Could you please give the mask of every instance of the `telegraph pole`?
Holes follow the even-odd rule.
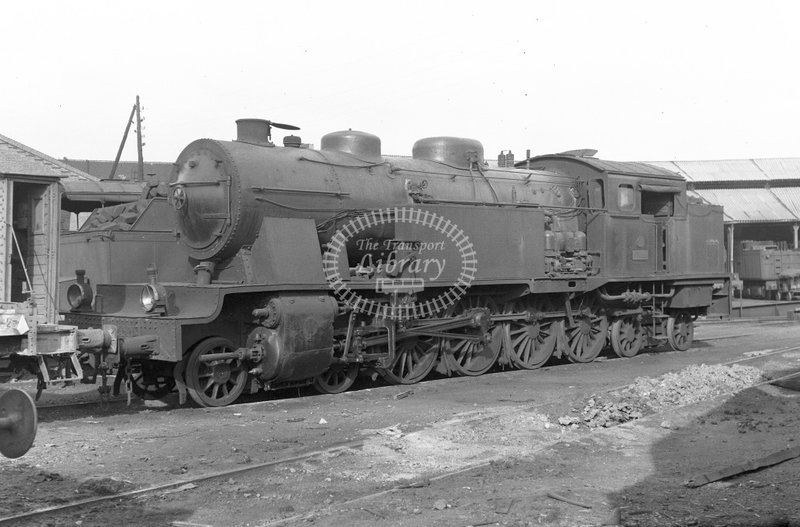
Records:
[[[139,95],[137,95],[136,100],[128,120],[126,126],[109,178],[114,179],[131,126],[135,116],[136,122],[137,145],[138,155],[138,164],[137,171],[134,178],[135,181],[144,181],[143,148],[141,121],[142,121]]]
[[[137,94],[136,99],[136,105],[137,139],[138,161],[138,167],[136,181],[144,181],[143,151],[143,147],[141,125],[141,112],[139,96]]]
[[[134,116],[137,110],[138,105],[134,105],[131,111],[117,154],[110,174],[108,179],[114,179],[116,175],[116,172],[127,138]],[[138,96],[137,101],[138,103]]]

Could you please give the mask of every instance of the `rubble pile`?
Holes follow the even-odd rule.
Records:
[[[572,412],[579,415],[561,417],[557,420],[563,426],[577,426],[582,424],[591,428],[606,427],[636,419],[666,408],[687,405],[725,393],[741,390],[762,380],[762,374],[759,369],[735,364],[731,366],[702,364],[690,366],[678,372],[671,372],[657,378],[639,377],[630,385],[620,390],[603,394],[596,394],[589,397],[581,410],[573,407]]]

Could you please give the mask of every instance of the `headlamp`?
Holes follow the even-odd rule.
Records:
[[[149,282],[143,286],[140,296],[140,303],[145,312],[151,313],[158,308],[165,312],[166,308],[166,303],[167,293],[165,288],[157,282],[157,271],[154,265],[147,268]]]
[[[69,305],[72,310],[77,310],[81,308],[85,308],[90,306],[93,299],[93,291],[88,280],[85,277],[85,270],[79,269],[75,271],[76,275],[75,283],[71,284],[67,290],[67,300]]]

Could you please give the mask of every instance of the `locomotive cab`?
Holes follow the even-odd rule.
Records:
[[[586,219],[586,230],[590,252],[600,254],[602,273],[612,278],[683,276],[693,274],[724,273],[721,224],[698,221],[697,203],[692,203],[686,193],[686,183],[681,176],[663,169],[642,163],[607,161],[588,156],[562,155],[538,156],[530,160],[533,166],[576,174],[586,188],[590,211]],[[721,217],[721,207],[712,207],[710,214]],[[714,227],[706,228],[707,223]]]

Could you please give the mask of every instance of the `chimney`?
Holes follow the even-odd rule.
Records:
[[[266,146],[275,146],[271,141],[271,125],[270,121],[262,119],[247,118],[245,119],[240,119],[236,121],[237,127],[237,141],[252,144]]]

